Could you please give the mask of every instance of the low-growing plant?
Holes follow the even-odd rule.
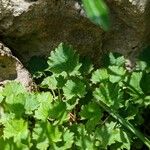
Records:
[[[109,54],[110,61],[107,67],[95,70],[89,59],[83,58],[81,59],[75,51],[71,47],[61,43],[51,54],[48,60],[48,67],[43,74],[44,78],[39,87],[39,91],[35,92],[28,92],[20,83],[14,82],[10,82],[0,89],[0,149],[5,150],[30,150],[28,149],[51,150],[101,150],[106,149],[117,150],[121,150],[125,149],[129,150],[132,148],[141,150],[144,144],[150,149],[150,140],[147,138],[148,134],[144,132],[141,127],[145,127],[143,115],[145,110],[149,108],[150,104],[150,94],[146,84],[140,84],[144,76],[150,74],[149,66],[143,61],[137,61],[135,68],[131,70],[126,69],[125,58],[122,56],[117,57],[111,53]],[[45,72],[49,72],[49,76],[45,76]],[[149,79],[147,77],[146,83]]]

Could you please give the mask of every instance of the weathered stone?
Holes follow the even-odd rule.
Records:
[[[0,42],[0,85],[2,85],[7,82],[10,81],[15,80],[21,82],[27,89],[31,89],[33,84],[33,83],[30,73],[26,70],[18,59],[12,55],[11,51]]]
[[[142,50],[142,47],[148,44],[150,44],[150,41],[148,41],[148,37],[150,36],[150,27],[149,29],[150,23],[150,1],[148,0],[107,0],[107,3],[110,9],[112,20],[112,27],[111,31],[105,34],[105,37],[103,41],[103,50],[110,50],[120,52],[127,55],[133,54],[131,56],[138,54],[138,50]]]
[[[112,26],[111,31],[106,33],[101,29],[97,26],[92,24],[86,17],[82,8],[78,0],[0,0],[0,32],[1,40],[11,48],[15,54],[19,57],[25,62],[29,60],[32,56],[37,55],[49,55],[49,52],[57,46],[60,42],[64,42],[72,44],[81,54],[91,56],[95,61],[100,60],[100,56],[107,51],[116,51],[128,55],[131,53],[135,54],[140,50],[142,46],[146,44],[150,31],[149,27],[150,21],[149,22],[150,16],[149,10],[150,0],[107,0],[108,5],[110,8],[110,12],[112,20]]]
[[[20,0],[16,1],[11,0],[8,7],[12,8],[6,11],[10,13],[3,14],[3,19],[1,19],[0,28],[0,32],[3,42],[5,43],[17,53],[17,55],[22,57],[24,61],[28,61],[32,56],[37,55],[49,55],[50,50],[54,49],[60,42],[65,42],[73,45],[75,49],[78,49],[81,54],[87,54],[93,58],[97,55],[100,57],[101,50],[102,36],[103,31],[98,27],[91,23],[88,19],[83,16],[84,15],[78,2],[71,0],[66,1],[64,0],[41,0],[30,2],[24,0]],[[12,18],[11,20],[8,18]]]

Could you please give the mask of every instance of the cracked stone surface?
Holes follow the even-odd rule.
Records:
[[[41,55],[48,56],[51,50],[52,50],[61,42],[72,44],[74,48],[78,50],[80,54],[90,56],[96,62],[98,62],[105,52],[112,51],[119,52],[127,56],[135,57],[144,46],[150,44],[150,0],[106,0],[109,8],[110,8],[110,14],[112,22],[112,27],[109,32],[105,32],[99,27],[90,22],[87,18],[81,5],[80,0],[0,0],[0,40],[12,50],[22,62],[26,64],[33,56]]]

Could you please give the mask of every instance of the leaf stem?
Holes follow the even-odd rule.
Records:
[[[112,110],[101,101],[101,102],[98,103],[104,110],[108,112],[111,116],[117,120],[124,126],[129,130],[141,140],[150,150],[150,140],[144,136],[141,132],[134,128],[134,126],[127,121],[118,114]]]
[[[62,100],[61,93],[60,94],[60,89],[58,89],[58,96],[60,100]]]
[[[55,101],[56,96],[54,91],[55,90],[51,89],[52,94]]]

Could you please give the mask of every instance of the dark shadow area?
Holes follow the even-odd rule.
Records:
[[[27,68],[31,74],[34,74],[38,72],[44,72],[44,70],[48,68],[47,59],[45,57],[39,56],[33,56],[29,61],[27,65]]]
[[[149,46],[146,48],[140,53],[139,58],[141,60],[146,62],[149,67],[150,65],[150,46]]]

